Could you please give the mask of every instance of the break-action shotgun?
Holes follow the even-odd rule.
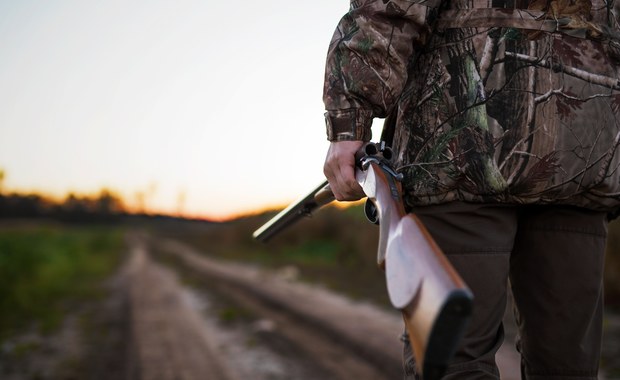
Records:
[[[463,281],[444,255],[422,223],[415,215],[405,211],[402,195],[401,176],[391,166],[392,152],[384,143],[368,143],[356,154],[356,179],[368,197],[364,210],[370,221],[379,224],[380,230],[377,260],[379,267],[385,271],[388,293],[392,305],[401,311],[417,364],[425,380],[432,380],[441,378],[460,341],[471,313],[473,296]],[[326,180],[303,198],[292,204],[254,232],[254,239],[264,242],[305,216],[335,200]]]

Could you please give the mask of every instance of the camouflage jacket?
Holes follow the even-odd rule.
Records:
[[[324,95],[328,140],[370,140],[372,119],[387,117],[395,124],[393,143],[397,170],[403,172],[408,206],[434,204],[457,200],[474,202],[531,203],[560,203],[602,210],[616,209],[620,203],[620,76],[620,30],[612,0],[357,0],[351,2],[351,10],[341,19],[331,42],[327,58]]]

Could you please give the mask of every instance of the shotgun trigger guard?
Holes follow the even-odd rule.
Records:
[[[364,213],[369,222],[373,223],[374,224],[379,225],[380,223],[378,212],[376,205],[369,199],[371,198],[367,198],[364,207]]]

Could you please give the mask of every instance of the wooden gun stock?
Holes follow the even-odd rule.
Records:
[[[401,311],[419,369],[426,380],[432,380],[441,378],[460,341],[470,315],[473,296],[417,217],[404,211],[400,176],[390,167],[391,151],[380,144],[368,143],[356,156],[358,167],[356,177],[368,198],[365,212],[371,221],[380,221],[380,231],[378,253],[378,266],[385,270],[388,292],[392,305]],[[325,181],[309,194],[284,210],[254,233],[255,240],[265,241],[302,217],[331,202],[335,199]]]

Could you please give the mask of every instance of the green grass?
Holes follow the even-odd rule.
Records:
[[[295,247],[289,246],[284,248],[282,254],[289,262],[308,265],[332,265],[337,263],[339,252],[339,246],[336,241],[321,240],[317,239],[301,243],[300,245]]]
[[[103,227],[58,227],[31,226],[27,227],[0,227],[0,342],[30,326],[38,326],[41,332],[50,331],[57,326],[72,301],[99,296],[99,284],[116,266],[119,260],[123,242],[122,232],[118,229]]]

